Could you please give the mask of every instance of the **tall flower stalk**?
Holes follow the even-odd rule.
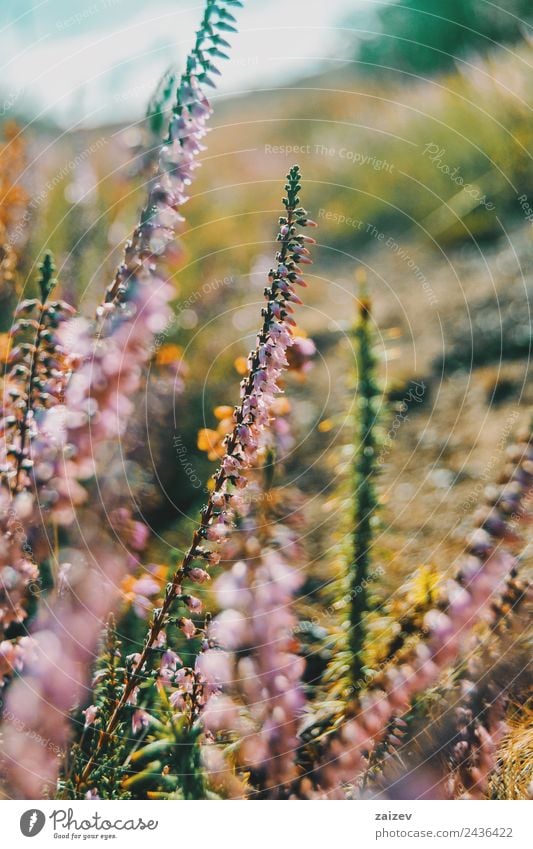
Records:
[[[226,7],[243,5],[237,0],[206,0],[204,15],[196,36],[195,44],[186,61],[186,68],[179,80],[167,136],[159,149],[158,166],[149,183],[148,197],[137,226],[126,244],[122,261],[97,310],[97,325],[79,319],[64,330],[66,337],[75,339],[85,360],[73,377],[67,393],[66,437],[74,449],[60,464],[53,508],[59,521],[67,525],[74,520],[74,508],[86,499],[83,483],[95,474],[95,447],[121,436],[133,408],[132,399],[142,384],[143,372],[152,357],[154,336],[165,328],[171,318],[170,302],[175,291],[165,278],[162,260],[183,221],[181,208],[189,198],[188,191],[198,165],[198,155],[205,149],[202,143],[212,111],[205,93],[205,86],[215,86],[211,75],[219,73],[215,63],[218,58],[227,58],[221,47],[229,46],[221,33],[235,32],[234,17]]]
[[[100,317],[109,316],[128,297],[128,293],[137,283],[145,282],[155,270],[154,261],[174,239],[176,226],[183,221],[179,211],[188,198],[187,192],[196,167],[198,154],[203,150],[202,140],[206,133],[206,124],[213,111],[204,93],[204,86],[215,86],[211,75],[220,73],[215,63],[218,58],[228,58],[221,48],[230,46],[221,33],[236,33],[235,18],[226,7],[239,7],[243,4],[237,0],[206,0],[204,15],[196,36],[195,44],[186,61],[186,68],[180,79],[168,133],[159,155],[158,170],[151,183],[147,202],[141,214],[140,221],[125,249],[124,257],[98,311]]]
[[[354,692],[359,686],[365,670],[365,646],[367,634],[366,620],[370,603],[369,583],[372,561],[372,548],[375,514],[378,504],[375,486],[377,467],[375,430],[377,417],[376,399],[380,394],[375,375],[375,361],[371,325],[371,306],[365,290],[361,287],[359,302],[359,317],[354,334],[357,362],[356,437],[354,466],[353,471],[354,505],[352,540],[353,561],[350,565],[348,574],[349,622],[350,684]]]
[[[22,301],[16,309],[15,320],[10,333],[13,345],[8,358],[10,368],[4,379],[0,425],[0,495],[2,502],[1,522],[5,562],[0,572],[0,622],[4,630],[12,622],[21,623],[27,617],[28,587],[32,584],[36,589],[39,577],[38,562],[28,535],[31,527],[40,523],[33,490],[34,476],[33,448],[40,431],[40,425],[47,411],[63,404],[65,390],[76,361],[60,340],[60,328],[75,310],[62,300],[49,300],[56,283],[51,253],[45,253],[37,283],[40,297]],[[16,651],[17,667],[20,663],[20,652]]]
[[[372,325],[371,301],[367,293],[365,272],[361,268],[356,275],[359,286],[356,318],[351,331],[350,339],[353,353],[354,373],[350,376],[349,395],[354,396],[349,448],[350,466],[337,497],[342,518],[334,551],[334,562],[340,575],[327,586],[326,593],[331,611],[335,613],[332,630],[335,648],[322,680],[326,703],[321,705],[316,715],[319,726],[324,727],[322,712],[338,715],[349,700],[364,687],[368,670],[368,644],[369,616],[372,612],[373,602],[371,585],[380,571],[374,567],[373,548],[378,500],[376,489],[376,480],[378,473],[378,442],[379,398],[383,396],[377,380]]]
[[[299,205],[300,173],[298,166],[294,166],[287,175],[286,196],[282,199],[287,213],[279,219],[280,227],[277,238],[280,248],[276,255],[276,265],[269,273],[269,285],[265,290],[266,305],[263,311],[263,324],[254,349],[248,357],[248,373],[241,383],[241,400],[233,415],[233,429],[226,439],[224,456],[218,470],[213,477],[213,487],[208,500],[201,512],[200,522],[193,534],[192,541],[167,588],[163,604],[154,616],[138,659],[127,676],[122,695],[81,777],[81,782],[86,782],[102,749],[110,739],[133,692],[141,680],[153,647],[162,631],[167,626],[173,604],[180,601],[190,608],[189,596],[183,591],[183,582],[202,583],[210,577],[205,569],[195,564],[202,561],[208,566],[218,562],[220,555],[208,543],[221,543],[232,528],[236,512],[245,507],[240,493],[248,483],[242,473],[254,465],[263,433],[270,423],[272,405],[279,388],[278,381],[287,365],[286,352],[291,343],[292,304],[301,302],[295,291],[295,285],[306,285],[299,264],[310,262],[305,244],[314,240],[298,232],[298,228],[315,225]],[[189,619],[180,618],[177,622],[187,637],[194,636],[195,629]]]

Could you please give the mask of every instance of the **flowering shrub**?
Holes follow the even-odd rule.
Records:
[[[520,562],[525,527],[532,514],[533,446],[531,430],[517,433],[498,486],[488,487],[463,559],[446,579],[430,567],[419,569],[400,600],[387,600],[377,536],[383,419],[389,414],[376,359],[371,298],[362,285],[350,345],[354,356],[351,392],[355,401],[338,504],[342,528],[327,557],[315,557],[313,532],[320,520],[305,497],[306,482],[291,478],[294,455],[302,450],[298,417],[291,400],[312,376],[316,346],[295,323],[315,240],[307,232],[316,225],[301,203],[302,177],[297,164],[289,169],[254,343],[248,357],[235,360],[241,387],[232,404],[215,405],[216,426],[199,429],[196,446],[218,465],[206,484],[198,520],[183,522],[173,553],[164,556],[143,504],[115,483],[111,470],[116,454],[127,466],[140,398],[149,393],[149,374],[170,376],[177,418],[188,419],[186,349],[156,341],[173,324],[174,266],[181,256],[176,241],[212,113],[206,92],[229,45],[224,36],[235,31],[237,0],[206,0],[203,17],[182,75],[169,71],[150,103],[137,174],[147,181],[147,199],[115,273],[91,317],[55,295],[59,285],[50,252],[44,254],[37,282],[38,296],[18,303],[6,342],[2,378],[0,473],[0,681],[2,689],[0,784],[4,797],[80,799],[310,799],[382,797],[507,798],[510,778],[499,752],[510,750],[509,733],[528,716],[531,682],[527,663],[514,670],[505,650],[512,643],[525,655],[530,590]],[[22,194],[8,200],[15,211],[0,220],[0,242],[13,227]],[[0,257],[4,280],[11,280],[13,255]],[[522,776],[520,794],[530,793]]]

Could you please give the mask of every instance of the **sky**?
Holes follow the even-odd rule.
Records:
[[[0,0],[0,117],[21,110],[57,121],[65,127],[92,126],[115,120],[133,120],[141,115],[160,75],[174,62],[179,67],[190,46],[202,9],[201,0],[24,0]],[[349,37],[344,27],[350,14],[360,26],[372,12],[373,0],[247,0],[244,10],[237,10],[239,33],[231,36],[231,61],[226,63],[220,89],[223,94],[236,93],[270,85],[277,85],[313,71],[321,65],[339,62],[341,44]]]

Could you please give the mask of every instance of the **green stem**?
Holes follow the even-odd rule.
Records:
[[[349,586],[350,608],[349,618],[350,682],[355,691],[360,688],[365,669],[365,651],[367,632],[367,616],[370,606],[370,594],[368,588],[372,561],[371,552],[373,537],[373,519],[378,504],[374,482],[376,471],[376,442],[375,427],[376,423],[375,398],[379,391],[375,379],[375,360],[372,349],[372,337],[370,325],[370,308],[368,299],[363,295],[360,300],[359,317],[354,334],[358,369],[356,427],[357,441],[353,472],[355,495],[352,538],[352,560],[349,573]]]

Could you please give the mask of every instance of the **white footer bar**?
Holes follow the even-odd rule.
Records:
[[[190,847],[196,844],[206,847],[231,845],[232,849],[349,849],[389,848],[428,849],[447,846],[451,849],[494,849],[498,847],[529,849],[533,846],[533,801],[388,802],[362,801],[270,802],[226,801],[108,801],[52,802],[5,801],[0,803],[1,845],[7,847],[31,846],[35,849],[72,844],[125,847]]]

